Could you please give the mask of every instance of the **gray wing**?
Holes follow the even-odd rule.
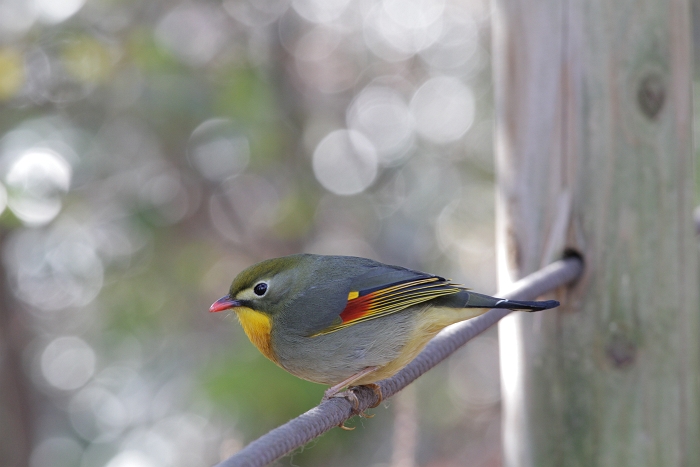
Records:
[[[346,257],[329,257],[315,272],[314,276],[318,278],[317,283],[305,290],[289,303],[284,317],[289,320],[285,324],[286,329],[294,329],[297,335],[311,336],[331,332],[358,322],[376,318],[397,312],[419,303],[457,293],[464,290],[441,277],[360,258]]]

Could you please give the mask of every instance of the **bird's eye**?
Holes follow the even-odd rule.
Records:
[[[253,290],[255,294],[259,296],[263,296],[266,293],[268,286],[266,283],[262,282],[257,284],[256,284]]]

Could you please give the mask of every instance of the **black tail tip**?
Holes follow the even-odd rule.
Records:
[[[520,301],[501,299],[492,307],[497,308],[523,311],[530,312],[534,312],[554,308],[559,306],[560,302],[555,300],[537,301]]]
[[[561,302],[554,300],[545,300],[547,301],[542,301],[532,302],[532,309],[529,311],[539,311],[554,308],[559,306]]]

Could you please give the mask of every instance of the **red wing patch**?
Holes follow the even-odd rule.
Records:
[[[336,331],[342,328],[364,321],[377,318],[398,312],[412,306],[443,296],[457,293],[465,289],[437,276],[432,276],[391,284],[382,288],[360,291],[351,291],[348,296],[348,301],[346,306],[340,314],[341,322],[315,334],[320,335]]]
[[[356,320],[370,313],[374,301],[376,301],[378,292],[373,292],[366,295],[358,297],[353,299],[349,299],[345,309],[341,312],[340,317],[343,323],[345,323]]]

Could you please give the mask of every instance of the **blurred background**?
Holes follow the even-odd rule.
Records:
[[[324,387],[294,378],[268,361],[249,343],[233,315],[209,315],[208,305],[226,293],[233,276],[250,264],[271,257],[300,252],[357,255],[444,275],[486,293],[495,292],[494,208],[489,0],[0,0],[0,382],[0,466],[156,467],[213,465],[262,434],[319,403]],[[396,398],[375,409],[376,418],[354,422],[355,432],[335,430],[274,465],[413,466],[500,466],[500,401],[496,331],[491,329]]]

